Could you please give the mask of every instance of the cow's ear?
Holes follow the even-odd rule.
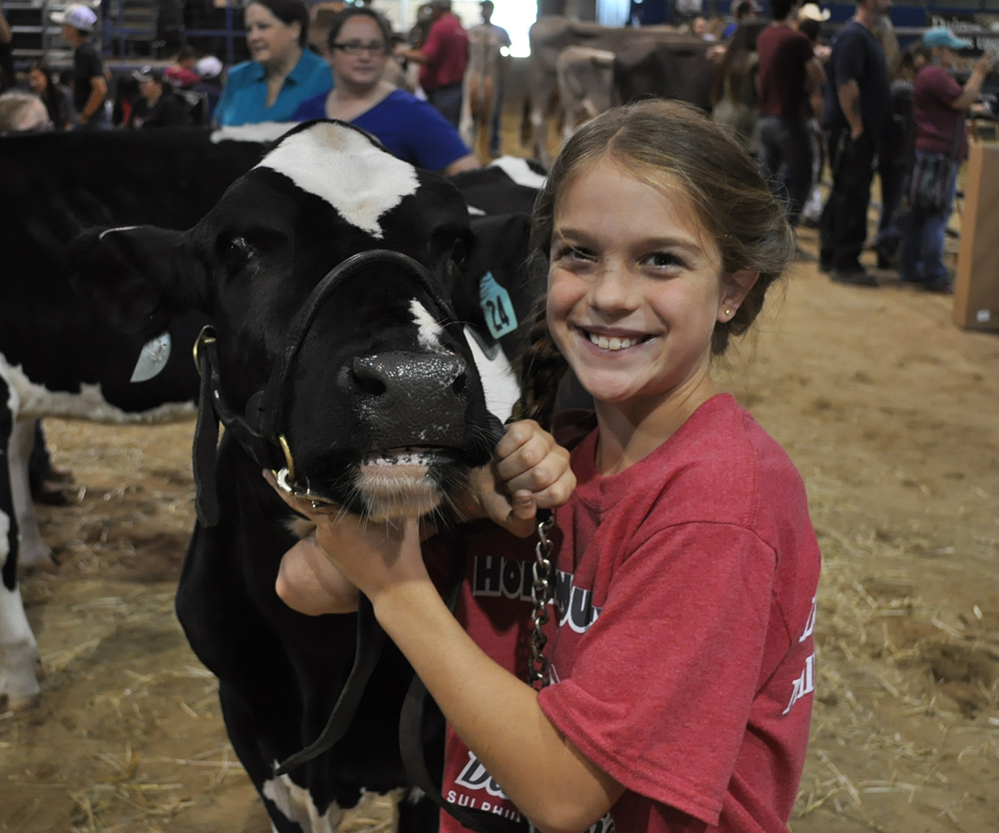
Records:
[[[93,230],[83,233],[68,244],[67,253],[74,280],[84,297],[101,313],[122,329],[149,338],[163,331],[172,317],[183,312],[203,308],[204,286],[203,269],[199,259],[192,255],[184,233],[148,226],[123,229]]]

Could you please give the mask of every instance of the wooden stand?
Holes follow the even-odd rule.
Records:
[[[999,143],[972,141],[970,145],[955,285],[953,320],[958,326],[970,329],[999,331],[999,198]]]

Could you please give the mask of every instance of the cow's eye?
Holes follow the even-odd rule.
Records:
[[[237,272],[245,266],[251,254],[251,248],[245,237],[235,237],[229,241],[225,251],[225,261],[227,270],[231,273]]]

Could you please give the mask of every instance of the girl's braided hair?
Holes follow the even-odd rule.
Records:
[[[724,354],[731,336],[746,332],[761,311],[767,290],[794,259],[795,241],[782,207],[770,192],[752,159],[726,132],[701,111],[677,101],[649,100],[607,111],[580,127],[562,148],[536,200],[529,247],[532,268],[547,268],[555,230],[555,216],[561,199],[581,175],[608,156],[641,181],[664,192],[681,190],[693,205],[706,232],[712,236],[721,251],[724,277],[743,270],[759,272],[759,278],[730,321],[716,323],[712,338],[711,355]],[[548,331],[543,300],[536,310],[531,325],[529,345],[518,365],[522,395],[513,412],[516,419],[534,419],[549,429],[555,412],[558,383],[568,366]]]

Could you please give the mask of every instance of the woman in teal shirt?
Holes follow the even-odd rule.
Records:
[[[334,83],[327,62],[307,48],[308,11],[302,0],[254,0],[246,8],[245,21],[251,60],[232,67],[215,113],[217,126],[231,126],[269,121],[289,121],[302,101],[329,91]]]

